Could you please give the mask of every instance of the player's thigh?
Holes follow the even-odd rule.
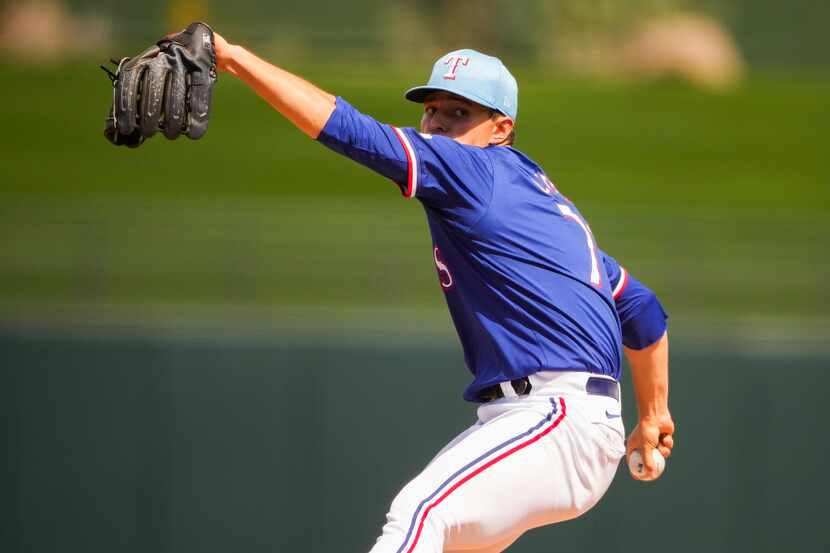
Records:
[[[480,548],[472,549],[445,549],[443,553],[500,553],[505,550],[519,538],[523,532],[523,531],[507,537],[498,542],[490,543]]]
[[[443,531],[445,549],[485,549],[513,539],[529,528],[573,517],[595,501],[593,487],[594,474],[586,476],[579,468],[588,449],[574,424],[549,404],[532,407],[524,406],[510,409],[482,425],[440,455],[417,477],[405,487],[393,503],[390,515],[402,522],[410,539],[416,539],[419,528],[429,532]]]
[[[427,467],[431,465],[445,453],[458,445],[470,435],[478,430],[482,425],[482,423],[478,422],[471,426],[459,434],[454,438],[439,451],[427,465]]]

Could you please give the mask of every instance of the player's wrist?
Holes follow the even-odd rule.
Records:
[[[639,417],[640,420],[661,420],[666,418],[670,418],[670,414],[668,404],[667,390],[653,389],[641,390],[638,395],[636,403]]]
[[[670,415],[667,405],[663,404],[664,405],[658,405],[638,406],[638,412],[640,420],[657,420]]]
[[[643,433],[658,439],[661,435],[674,433],[674,422],[667,408],[658,412],[642,413],[639,414],[638,427]],[[655,441],[653,445],[657,445]]]
[[[226,39],[217,33],[214,33],[214,47],[215,51],[217,68],[221,71],[235,74],[235,68],[239,55],[238,50],[240,49],[238,45],[229,43]]]

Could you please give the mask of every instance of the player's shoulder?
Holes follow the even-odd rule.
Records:
[[[536,162],[523,152],[511,146],[490,146],[482,149],[496,163],[509,166],[519,166],[531,169],[535,171],[541,171],[541,167]]]
[[[483,149],[491,159],[496,172],[505,175],[514,175],[518,178],[525,180],[532,181],[538,187],[538,180],[544,181],[545,187],[549,186],[555,190],[542,167],[525,153],[511,146],[491,146]]]
[[[492,146],[484,149],[493,161],[494,171],[501,182],[509,183],[513,186],[518,186],[531,192],[534,198],[539,191],[546,196],[568,201],[559,191],[557,187],[542,167],[525,153],[511,146]]]

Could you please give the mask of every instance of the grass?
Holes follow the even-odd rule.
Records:
[[[403,202],[389,182],[309,141],[241,84],[225,77],[217,87],[210,132],[198,143],[182,138],[173,143],[157,136],[137,150],[111,147],[100,134],[110,95],[107,79],[91,63],[36,69],[0,64],[0,99],[6,131],[0,140],[0,303],[7,305],[96,304],[238,304],[264,306],[309,305],[341,306],[404,305],[443,309],[431,264],[428,234],[418,204]],[[830,79],[818,77],[754,78],[738,91],[713,95],[670,83],[639,85],[589,83],[523,73],[517,146],[539,162],[558,185],[587,215],[601,245],[660,293],[673,316],[823,318],[828,299],[826,246],[829,237],[830,181],[826,157]],[[310,68],[311,78],[378,118],[401,125],[414,123],[419,109],[401,99],[401,91],[421,77],[404,75]]]

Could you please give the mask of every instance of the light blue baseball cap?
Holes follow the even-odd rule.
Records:
[[[428,84],[409,89],[405,94],[406,99],[422,104],[429,93],[443,91],[452,93],[509,116],[515,121],[517,116],[518,102],[518,88],[516,80],[500,59],[469,49],[461,49],[449,53],[436,60]]]

